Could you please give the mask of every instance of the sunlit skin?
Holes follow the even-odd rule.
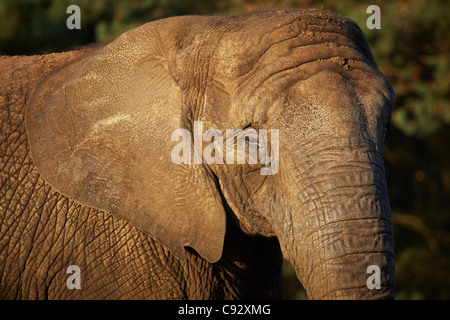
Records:
[[[0,254],[2,258],[0,296],[5,298],[116,299],[205,299],[282,298],[281,267],[283,256],[292,265],[311,299],[386,299],[394,296],[394,249],[390,209],[383,164],[382,146],[395,97],[390,84],[376,67],[361,30],[347,18],[327,12],[305,10],[294,12],[264,12],[240,16],[180,17],[156,21],[131,30],[107,45],[53,55],[26,57],[1,57],[0,66],[5,79],[0,86],[2,180],[2,221]],[[278,131],[279,166],[274,174],[261,175],[262,163],[174,163],[171,154],[176,143],[170,138],[175,130],[187,130],[193,140],[196,120],[203,122],[202,134],[211,127],[223,133],[230,129]],[[67,267],[77,265],[81,274],[80,289],[69,289]]]

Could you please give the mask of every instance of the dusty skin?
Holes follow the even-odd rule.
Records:
[[[383,164],[382,145],[394,98],[391,85],[377,69],[361,30],[347,18],[332,13],[306,10],[289,13],[265,12],[240,16],[180,17],[151,22],[125,33],[107,45],[76,51],[39,56],[0,57],[0,156],[1,160],[0,219],[0,297],[6,299],[203,299],[282,298],[281,265],[283,256],[290,261],[311,299],[375,299],[392,298],[394,293],[394,250],[390,209]],[[170,153],[175,144],[169,137],[176,128],[192,131],[194,121],[202,121],[205,128],[216,128],[222,132],[228,129],[279,129],[279,170],[275,175],[260,176],[260,164],[173,164]],[[66,269],[72,265],[78,266],[81,273],[80,289],[68,290]],[[366,285],[369,265],[379,266],[381,289],[369,289]]]

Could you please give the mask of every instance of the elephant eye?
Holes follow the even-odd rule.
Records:
[[[257,164],[258,162],[258,151],[261,146],[259,139],[258,133],[255,129],[251,128],[246,130],[245,131],[245,137],[246,143],[248,146],[246,152],[248,155],[248,159],[247,164],[251,165],[253,164]]]
[[[247,140],[248,144],[254,146],[252,145],[260,146],[260,144],[256,139],[256,141],[253,139],[248,139],[247,137],[246,142]]]

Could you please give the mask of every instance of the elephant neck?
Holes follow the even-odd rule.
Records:
[[[279,244],[277,238],[269,238],[261,236],[250,235],[242,231],[232,217],[227,216],[227,229],[222,257],[216,265],[223,271],[223,277],[229,288],[231,293],[235,291],[237,296],[233,298],[282,298],[281,278],[282,256]],[[259,291],[262,297],[245,296],[247,289],[252,294]],[[256,288],[260,285],[261,289]]]

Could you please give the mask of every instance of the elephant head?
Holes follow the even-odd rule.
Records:
[[[53,71],[36,87],[27,104],[26,124],[33,161],[43,178],[57,190],[83,204],[106,211],[131,223],[162,243],[180,260],[185,259],[185,247],[191,247],[202,257],[212,263],[221,259],[227,219],[232,219],[246,233],[278,238],[284,257],[292,263],[310,298],[393,298],[394,282],[394,253],[389,201],[384,172],[382,146],[395,96],[390,84],[377,69],[361,31],[354,23],[343,17],[329,13],[306,10],[292,13],[265,12],[233,17],[179,17],[152,22],[127,32],[94,52]],[[249,151],[245,163],[237,161],[238,154],[229,157],[236,135],[260,135],[244,141],[248,149],[262,141],[271,141],[269,161],[251,161]],[[368,266],[379,266],[380,288],[371,290],[366,285]],[[189,149],[182,149],[182,161],[172,161],[179,137],[193,142]]]

